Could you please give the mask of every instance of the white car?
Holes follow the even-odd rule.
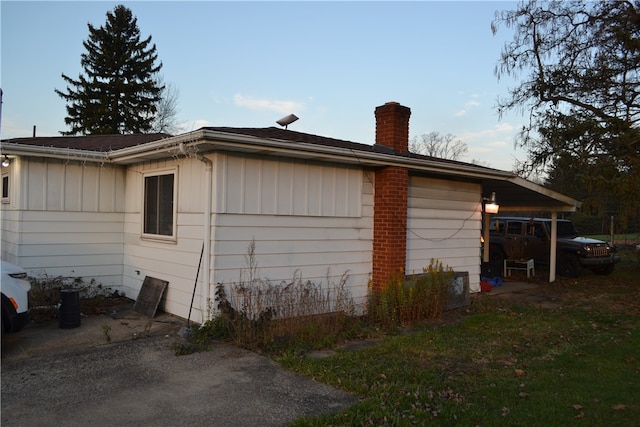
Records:
[[[19,331],[29,322],[29,307],[28,302],[31,285],[27,278],[27,274],[25,270],[8,262],[2,261],[0,266],[1,282],[0,280],[1,296],[1,327],[2,333]]]

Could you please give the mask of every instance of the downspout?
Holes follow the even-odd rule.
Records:
[[[204,259],[206,260],[205,269],[204,285],[206,290],[207,300],[206,298],[207,309],[206,316],[208,317],[204,320],[209,320],[212,291],[211,293],[211,258],[211,233],[212,197],[213,161],[201,155],[196,155],[196,157],[206,165],[206,185],[205,191],[204,226]]]

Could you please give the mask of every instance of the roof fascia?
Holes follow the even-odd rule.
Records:
[[[441,174],[472,179],[492,179],[509,182],[517,186],[542,194],[559,202],[556,207],[545,206],[544,210],[556,210],[560,212],[573,212],[583,204],[579,201],[524,179],[510,172],[483,168],[468,164],[453,164],[435,160],[417,159],[397,156],[392,154],[356,150],[347,148],[297,142],[216,131],[208,129],[202,129],[135,146],[107,152],[24,145],[6,142],[2,142],[2,153],[7,154],[31,156],[39,155],[43,157],[103,163],[107,162],[124,165],[144,160],[149,153],[158,154],[165,154],[169,157],[173,157],[191,152],[190,148],[197,149],[198,145],[209,144],[213,150],[234,152],[243,151],[266,152],[284,157],[301,156],[318,160],[333,161],[369,167],[395,166],[408,168],[413,171]],[[510,209],[514,211],[531,211],[541,208],[534,206],[519,206]]]
[[[109,158],[108,153],[88,150],[79,150],[75,149],[51,147],[20,144],[11,143],[2,141],[2,155],[32,156],[37,156],[67,160],[87,161],[100,163],[109,162]]]
[[[495,170],[488,170],[473,165],[453,164],[432,160],[416,159],[396,156],[391,154],[362,151],[346,148],[259,137],[201,129],[196,131],[150,143],[111,152],[109,158],[116,163],[128,163],[137,158],[141,158],[150,151],[165,151],[171,154],[186,152],[188,148],[205,144],[211,144],[215,150],[236,152],[241,151],[267,152],[284,157],[294,157],[293,154],[302,155],[319,160],[334,161],[372,167],[391,166],[405,167],[417,171],[452,174],[457,176],[478,179],[490,178],[495,179],[508,179],[514,175],[510,172]]]
[[[535,192],[539,193],[556,200],[563,204],[574,206],[574,210],[582,206],[582,202],[552,190],[530,181],[524,179],[518,176],[514,176],[508,180],[518,186],[523,187]]]
[[[97,162],[110,162],[123,165],[145,160],[145,155],[166,153],[168,157],[184,154],[189,147],[196,147],[205,143],[212,145],[216,151],[247,151],[266,152],[284,157],[294,157],[293,154],[301,155],[319,160],[336,161],[370,167],[395,166],[405,167],[415,171],[447,174],[476,179],[506,179],[512,177],[513,173],[496,170],[488,170],[473,165],[451,164],[434,160],[416,159],[375,152],[360,151],[352,149],[297,142],[215,131],[207,129],[201,129],[176,136],[113,151],[103,152],[27,145],[3,142],[2,153],[31,156],[39,155],[44,157]]]

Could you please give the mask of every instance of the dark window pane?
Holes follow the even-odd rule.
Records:
[[[8,176],[4,176],[3,178],[2,176],[2,198],[8,198],[9,196],[9,178]]]
[[[516,221],[509,221],[507,227],[507,234],[514,235],[521,235],[522,233],[522,222]]]
[[[173,235],[173,201],[174,193],[173,188],[174,178],[173,174],[145,177],[144,214],[144,234]]]
[[[174,175],[165,175],[160,177],[159,193],[158,197],[159,201],[158,227],[159,226],[158,234],[171,236],[173,234],[172,230],[173,222],[173,187]]]

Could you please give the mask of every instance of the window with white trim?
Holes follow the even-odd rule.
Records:
[[[143,235],[166,237],[175,237],[176,201],[175,203],[176,191],[176,173],[174,169],[172,172],[163,171],[144,174],[143,179],[144,208],[143,209]]]

